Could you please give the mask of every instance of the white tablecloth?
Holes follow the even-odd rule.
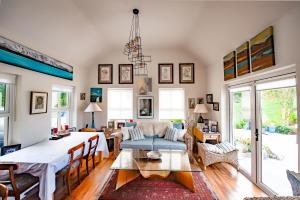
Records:
[[[58,140],[49,140],[38,143],[7,155],[0,157],[0,163],[16,163],[20,166],[16,173],[29,173],[35,176],[38,176],[40,180],[40,186],[39,197],[43,200],[51,200],[56,187],[55,183],[56,173],[67,165],[69,160],[68,150],[73,147],[81,143],[81,142],[85,142],[85,154],[87,154],[89,146],[88,139],[94,135],[99,134],[99,142],[97,147],[97,151],[103,152],[104,157],[108,157],[109,153],[107,145],[105,136],[103,133],[87,132],[72,132],[71,135]]]

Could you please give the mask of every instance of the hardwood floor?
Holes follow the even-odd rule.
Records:
[[[221,200],[239,200],[245,197],[258,196],[265,196],[267,195],[251,182],[242,174],[230,165],[228,164],[219,163],[208,167],[204,172],[212,188],[219,198]],[[97,164],[95,169],[91,170],[88,176],[86,174],[85,167],[85,163],[83,163],[81,171],[81,176],[82,180],[79,186],[76,180],[76,176],[74,176],[71,182],[72,184],[72,192],[70,196],[67,196],[66,186],[64,186],[61,177],[57,181],[57,189],[54,196],[56,200],[92,200],[97,199],[97,196],[101,190],[106,180],[109,176],[111,172],[110,167],[113,162],[112,155],[109,159],[103,159],[100,163],[97,157],[98,164]],[[35,198],[32,197],[28,199],[37,199],[37,193]]]

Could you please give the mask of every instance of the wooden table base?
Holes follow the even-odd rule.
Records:
[[[138,176],[142,175],[144,179],[145,178],[148,178],[154,176],[158,176],[162,178],[166,178],[170,175],[171,171],[148,171],[128,170],[118,170],[118,173],[116,186],[116,190],[137,178]],[[172,172],[172,174],[174,174],[176,181],[190,190],[190,191],[195,192],[194,181],[193,182],[192,172]]]

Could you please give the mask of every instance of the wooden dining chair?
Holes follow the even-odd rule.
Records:
[[[2,199],[3,200],[7,200],[8,196],[8,187],[6,185],[0,184],[0,196]]]
[[[9,172],[8,173],[8,179],[4,180],[0,180],[0,184],[6,185],[9,189],[8,190],[8,196],[14,196],[16,200],[18,200],[21,198],[21,194],[29,191],[38,185],[39,181],[39,178],[27,173],[18,174],[14,174],[14,170],[18,170],[18,165],[16,164],[0,164],[0,171],[4,170]]]
[[[83,157],[85,159],[86,165],[86,169],[88,176],[89,174],[89,168],[88,164],[89,160],[93,159],[92,160],[93,164],[93,168],[95,168],[95,155],[99,140],[99,135],[96,135],[88,139],[89,145],[88,153]]]
[[[68,150],[68,155],[69,153],[70,159],[68,165],[57,173],[58,176],[62,176],[63,178],[63,180],[64,184],[66,180],[68,193],[70,196],[71,192],[70,181],[70,176],[76,172],[77,172],[77,175],[78,183],[80,183],[80,171],[81,163],[83,158],[85,146],[85,143],[83,142],[76,146],[75,146]]]

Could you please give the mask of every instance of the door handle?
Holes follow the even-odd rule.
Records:
[[[255,132],[256,141],[258,141],[258,135],[259,137],[258,129],[256,127]]]

